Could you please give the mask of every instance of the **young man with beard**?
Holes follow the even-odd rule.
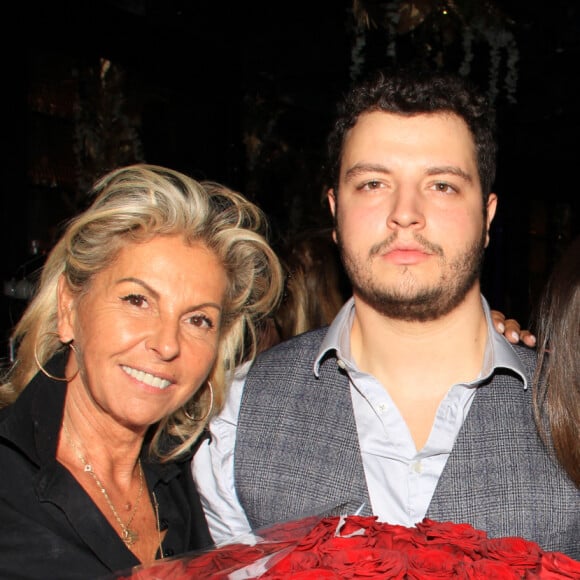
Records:
[[[224,411],[211,423],[209,439],[203,442],[192,467],[215,541],[221,541],[248,530],[323,510],[327,504],[341,504],[336,512],[375,514],[382,521],[410,526],[424,518],[469,523],[493,536],[521,536],[539,543],[544,550],[558,550],[580,559],[580,492],[541,442],[534,423],[531,387],[536,352],[524,346],[513,346],[493,330],[489,307],[480,290],[481,266],[498,200],[491,190],[495,175],[494,117],[482,98],[457,78],[440,75],[381,75],[352,90],[345,100],[328,142],[332,185],[327,194],[335,223],[335,237],[354,293],[329,327],[307,333],[268,350],[238,376]]]

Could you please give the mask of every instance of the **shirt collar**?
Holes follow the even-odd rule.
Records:
[[[314,373],[318,378],[321,362],[329,354],[331,355],[335,353],[338,358],[348,361],[351,361],[350,344],[350,333],[354,316],[354,298],[350,297],[345,303],[337,314],[329,327],[314,363]]]
[[[491,376],[496,369],[501,368],[508,369],[519,375],[523,383],[524,390],[528,389],[528,382],[524,365],[513,348],[504,336],[495,330],[491,317],[490,309],[488,303],[482,295],[482,303],[487,322],[488,330],[488,338],[480,380],[478,382],[483,381]]]
[[[485,298],[481,296],[483,309],[486,317],[488,329],[488,337],[481,375],[477,382],[482,382],[491,376],[496,369],[501,368],[509,369],[519,375],[523,383],[524,390],[528,389],[528,381],[526,376],[525,367],[506,338],[494,329],[489,306]],[[355,306],[353,296],[342,307],[331,324],[322,343],[314,363],[314,373],[318,378],[321,363],[324,358],[330,354],[348,363],[352,362],[350,350],[350,333],[354,316]]]

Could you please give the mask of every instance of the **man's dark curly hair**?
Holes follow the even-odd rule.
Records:
[[[462,78],[448,73],[407,71],[391,72],[378,71],[365,81],[353,87],[338,107],[338,114],[327,141],[327,184],[338,193],[338,187],[343,145],[346,134],[356,123],[361,114],[378,111],[410,116],[415,114],[449,112],[461,117],[466,123],[474,139],[479,175],[485,203],[495,180],[496,162],[495,113],[482,94]]]

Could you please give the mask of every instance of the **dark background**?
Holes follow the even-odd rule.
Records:
[[[580,120],[577,89],[580,53],[580,12],[576,0],[544,2],[533,0],[378,1],[208,2],[166,0],[20,2],[4,22],[2,177],[0,194],[3,292],[0,302],[0,331],[4,340],[24,307],[44,257],[66,219],[84,206],[86,190],[94,178],[115,166],[136,161],[166,165],[201,179],[213,179],[239,190],[258,203],[271,218],[274,245],[294,231],[329,222],[321,178],[324,140],[338,100],[357,73],[352,70],[357,21],[361,23],[365,41],[357,74],[379,67],[406,65],[417,60],[433,67],[458,70],[465,57],[465,30],[474,31],[469,76],[494,98],[499,120],[499,168],[495,189],[501,199],[483,276],[484,293],[492,305],[527,325],[539,292],[555,260],[579,229],[579,199],[575,170],[578,163]],[[494,61],[498,63],[496,95],[490,92]],[[392,28],[389,9],[398,13],[398,28]],[[495,61],[489,48],[499,41],[500,48]],[[508,65],[510,54],[518,56],[515,66]],[[504,46],[508,37],[518,53]],[[515,70],[517,83],[508,79]],[[387,51],[395,45],[396,57]]]

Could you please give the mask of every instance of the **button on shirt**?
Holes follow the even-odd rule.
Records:
[[[429,438],[423,448],[418,452],[406,424],[385,388],[371,375],[361,371],[352,359],[350,349],[350,335],[354,313],[354,302],[352,298],[345,304],[331,325],[318,353],[313,371],[317,375],[321,358],[330,351],[335,354],[337,364],[347,372],[350,380],[353,405],[364,469],[373,511],[381,521],[408,526],[412,526],[424,517],[448,457],[470,407],[478,385],[483,382],[499,367],[508,368],[520,375],[526,389],[527,383],[522,363],[504,337],[494,331],[487,302],[481,297],[488,324],[488,337],[482,370],[478,379],[470,383],[453,385],[439,406]],[[216,542],[228,541],[249,531],[250,527],[236,495],[234,484],[234,453],[237,419],[244,384],[249,364],[240,368],[233,383],[225,408],[210,424],[211,444],[204,442],[197,453],[192,466],[194,478],[198,487],[212,536]]]

